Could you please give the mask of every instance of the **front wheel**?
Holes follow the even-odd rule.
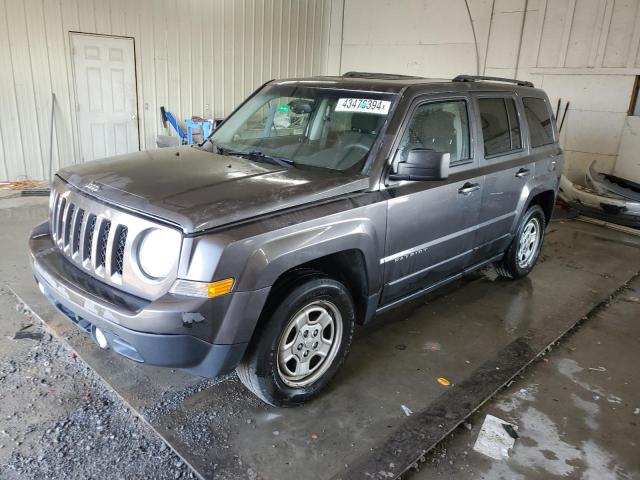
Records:
[[[543,243],[545,227],[546,225],[544,212],[539,205],[532,205],[525,213],[520,222],[514,238],[503,258],[496,266],[496,270],[499,276],[509,279],[518,279],[527,275],[533,268],[539,256]]]
[[[255,333],[244,359],[237,368],[238,376],[245,386],[265,402],[275,406],[291,406],[301,404],[315,396],[325,387],[344,361],[351,345],[355,322],[355,312],[352,298],[345,286],[339,282],[325,277],[316,277],[305,282],[290,291],[278,304],[270,317],[263,322]]]

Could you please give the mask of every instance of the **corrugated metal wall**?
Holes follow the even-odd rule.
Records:
[[[268,79],[326,73],[330,59],[330,32],[336,17],[332,0],[0,0],[0,179],[45,179],[48,175],[51,92],[56,93],[53,170],[79,161],[78,140],[69,35],[70,31],[131,37],[135,38],[138,106],[141,148],[154,148],[156,136],[162,129],[158,108],[163,105],[180,118],[193,115],[214,118],[225,116],[249,93]]]

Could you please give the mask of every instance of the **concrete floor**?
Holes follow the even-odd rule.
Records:
[[[539,361],[510,387],[477,412],[469,421],[471,428],[459,427],[455,434],[438,445],[418,473],[406,476],[412,480],[423,480],[435,478],[478,479],[538,479],[561,478],[608,479],[640,479],[640,371],[637,366],[640,343],[640,279],[636,279],[607,305],[581,326],[546,357]],[[502,460],[494,460],[475,451],[473,447],[486,413],[519,426],[519,437],[509,457]]]
[[[497,280],[491,270],[474,274],[440,291],[383,315],[372,325],[359,331],[350,357],[328,391],[318,399],[300,408],[284,410],[265,406],[245,391],[234,376],[218,381],[204,381],[179,372],[134,364],[113,354],[101,351],[51,308],[36,289],[26,262],[25,239],[30,227],[46,215],[45,202],[32,201],[1,210],[0,250],[13,253],[0,261],[0,276],[53,330],[66,339],[79,355],[203,477],[230,478],[393,478],[456,427],[541,352],[640,271],[640,238],[578,222],[553,222],[539,264],[529,277],[513,283]],[[437,377],[446,377],[452,383],[448,388],[437,383]]]

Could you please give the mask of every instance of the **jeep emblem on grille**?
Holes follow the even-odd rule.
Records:
[[[96,192],[100,190],[102,185],[93,181],[92,181],[88,184],[87,184],[85,188],[90,191],[92,192]]]

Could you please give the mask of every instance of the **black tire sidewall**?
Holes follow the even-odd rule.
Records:
[[[543,246],[545,234],[546,224],[544,210],[538,205],[532,205],[525,213],[521,219],[515,236],[511,246],[507,254],[508,268],[512,273],[515,278],[520,278],[525,276],[533,269],[536,264]],[[533,260],[525,269],[519,266],[517,258],[517,253],[518,247],[524,228],[529,221],[533,216],[538,220],[540,227],[540,240]]]
[[[353,301],[347,289],[339,282],[326,278],[319,278],[307,282],[291,291],[279,304],[265,323],[258,335],[251,367],[255,370],[262,396],[273,405],[282,406],[290,406],[303,403],[318,394],[329,382],[343,363],[349,351],[353,335],[355,320],[355,311]],[[322,376],[311,385],[304,387],[292,387],[285,384],[280,377],[277,365],[277,350],[280,338],[293,315],[306,305],[316,300],[327,300],[334,304],[340,312],[343,324],[341,341],[331,366]]]

